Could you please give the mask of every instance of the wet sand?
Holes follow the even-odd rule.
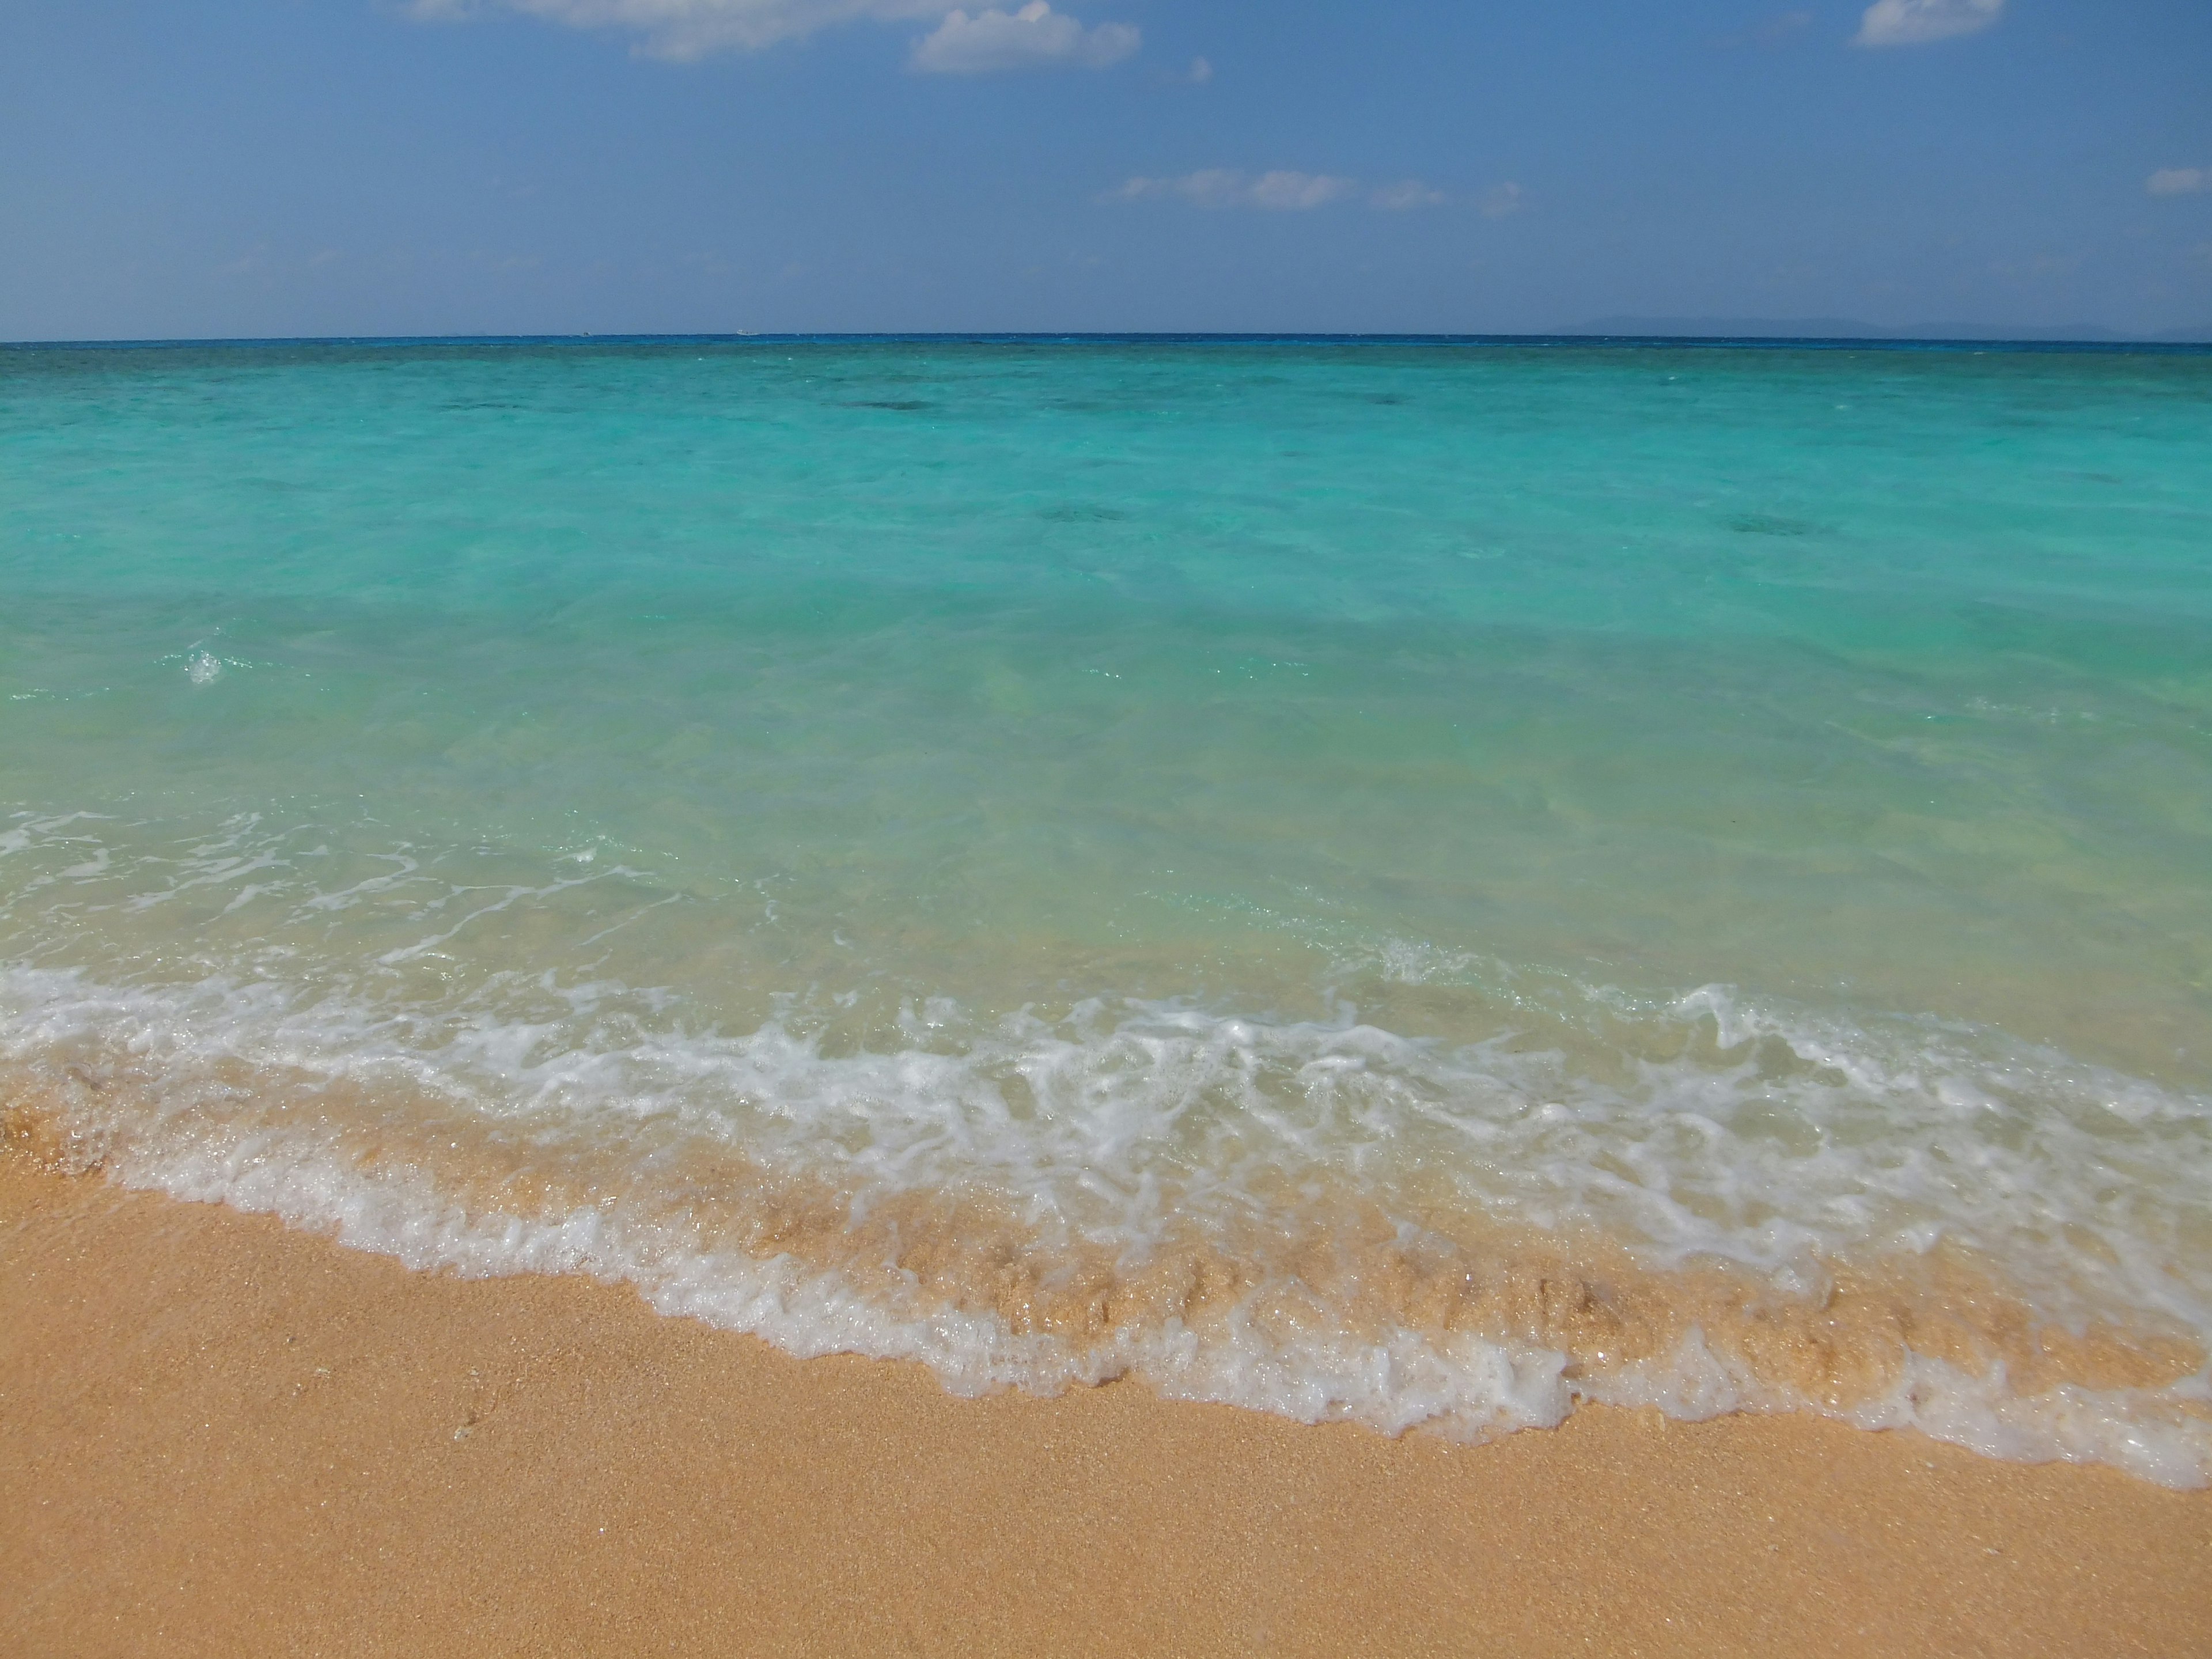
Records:
[[[1030,1654],[2190,1655],[2212,1650],[2212,1493],[2172,1493],[2104,1469],[1996,1464],[1907,1433],[1869,1434],[1797,1417],[1678,1425],[1653,1413],[1584,1410],[1562,1428],[1474,1448],[1159,1401],[1133,1384],[1035,1398],[951,1399],[921,1368],[845,1358],[797,1362],[752,1340],[653,1315],[629,1290],[574,1279],[423,1275],[258,1218],[47,1172],[19,1152],[0,1155],[0,1639],[11,1655]]]

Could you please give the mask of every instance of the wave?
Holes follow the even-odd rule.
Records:
[[[0,969],[0,1083],[18,1133],[128,1184],[275,1214],[422,1268],[583,1273],[635,1285],[654,1307],[757,1334],[798,1355],[840,1351],[921,1360],[959,1392],[1140,1378],[1165,1395],[1473,1437],[1558,1422],[1580,1401],[1655,1406],[1685,1419],[1741,1410],[1810,1410],[1867,1427],[1910,1426],[1998,1457],[2100,1461],[2175,1486],[2212,1477],[2212,1285],[2206,1279],[2212,1103],[1969,1028],[1920,1020],[1858,1025],[1708,988],[1663,1001],[1580,990],[1493,1040],[1452,1046],[1360,1020],[1266,1020],[1182,1003],[1104,999],[983,1018],[943,998],[902,1007],[896,1046],[858,1047],[796,1006],[744,1035],[686,1030],[665,995],[539,975],[527,1015],[517,994],[424,1005],[226,972],[169,986],[106,984],[81,969]],[[1427,970],[1403,951],[1347,970],[1419,979]]]

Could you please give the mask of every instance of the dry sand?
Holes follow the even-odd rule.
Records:
[[[426,1276],[258,1218],[54,1175],[0,1154],[0,1650],[12,1655],[990,1653],[1644,1655],[2212,1654],[2212,1494],[2173,1494],[2103,1469],[2001,1465],[1907,1434],[1868,1434],[1810,1419],[1741,1418],[1685,1426],[1650,1413],[1584,1411],[1563,1428],[1474,1448],[1160,1401],[1132,1384],[1037,1399],[954,1400],[918,1367],[846,1358],[796,1362],[751,1340],[653,1315],[629,1290],[571,1279]]]

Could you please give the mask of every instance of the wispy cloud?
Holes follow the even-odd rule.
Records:
[[[1998,21],[2006,0],[1877,0],[1865,10],[1855,43],[1863,46],[1887,46],[1923,44],[1979,32]]]
[[[1277,169],[1256,174],[1233,168],[1209,168],[1175,176],[1132,178],[1097,199],[1109,203],[1171,198],[1206,209],[1248,208],[1285,211],[1310,210],[1358,197],[1376,211],[1401,212],[1443,205],[1454,199],[1447,191],[1417,178],[1365,185],[1349,176]],[[1524,200],[1519,185],[1507,182],[1474,200],[1486,216],[1498,217],[1520,210]]]
[[[1161,66],[1153,70],[1151,78],[1156,84],[1203,86],[1213,79],[1214,70],[1209,60],[1202,56],[1194,58],[1186,67]]]
[[[1229,169],[1207,169],[1174,177],[1132,177],[1104,199],[1127,201],[1160,198],[1178,198],[1201,206],[1218,207],[1231,205],[1240,198],[1246,185],[1246,174]]]
[[[1369,202],[1376,208],[1389,211],[1402,211],[1443,204],[1448,198],[1445,193],[1418,179],[1408,179],[1379,186],[1370,192]]]
[[[1352,192],[1357,182],[1350,179],[1329,175],[1319,175],[1285,170],[1267,172],[1253,183],[1249,195],[1254,206],[1273,210],[1303,210],[1323,205]]]
[[[975,74],[1032,68],[1068,66],[1105,68],[1126,59],[1139,49],[1141,35],[1135,27],[1109,22],[1086,30],[1076,18],[1053,11],[1047,0],[1031,0],[1012,13],[992,8],[971,15],[963,9],[951,11],[935,31],[915,43],[909,66],[921,72]]]
[[[1239,170],[1212,168],[1173,177],[1130,179],[1107,196],[1109,200],[1132,201],[1150,198],[1176,198],[1206,208],[1247,207],[1278,210],[1308,210],[1341,199],[1357,189],[1356,181],[1349,178],[1286,170],[1270,171],[1255,177]]]
[[[1505,217],[1522,211],[1526,204],[1525,195],[1519,184],[1509,181],[1497,185],[1484,194],[1480,204],[1481,210],[1486,216],[1494,218]]]
[[[2148,194],[2157,197],[2168,197],[2212,191],[2212,168],[2193,167],[2162,168],[2150,174],[2143,186]]]
[[[756,51],[837,24],[863,19],[890,21],[945,16],[944,0],[410,0],[409,11],[425,21],[457,21],[501,11],[517,13],[574,27],[623,29],[639,36],[638,50],[647,55],[680,61],[694,60],[720,50]]]

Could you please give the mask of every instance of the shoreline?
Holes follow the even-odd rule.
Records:
[[[1676,1423],[1650,1411],[1579,1410],[1565,1425],[1474,1447],[1163,1401],[1131,1384],[963,1401],[915,1364],[842,1357],[801,1362],[749,1338],[653,1314],[631,1290],[577,1279],[424,1274],[261,1218],[48,1172],[14,1148],[0,1153],[0,1620],[25,1654],[285,1653],[1314,1652],[2186,1654],[2212,1616],[2212,1492],[2173,1492],[2102,1468],[1996,1463],[1906,1431],[1871,1433],[1803,1416]]]

